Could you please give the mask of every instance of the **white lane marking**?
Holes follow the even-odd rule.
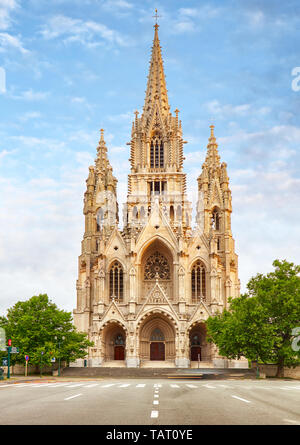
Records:
[[[114,383],[112,384],[103,385],[102,388],[107,388],[112,386],[115,385]]]
[[[247,403],[251,403],[251,402],[247,400],[234,395],[231,396],[234,398],[240,400]]]
[[[158,394],[154,394],[154,397],[157,398],[160,396]]]
[[[139,384],[135,386],[138,388],[146,387],[145,386],[145,384]]]
[[[151,412],[151,418],[157,418],[159,413],[159,412],[154,410],[152,411]]]
[[[279,387],[279,389],[286,390],[293,390],[293,388],[285,387]]]
[[[215,389],[216,387],[212,385],[206,384],[204,385],[203,386],[210,389]]]
[[[92,384],[84,386],[86,388],[92,388],[99,385],[98,383],[94,383],[96,384]]]
[[[298,421],[293,420],[289,419],[283,419],[283,421],[288,422],[294,424],[300,424],[300,422]]]
[[[158,400],[154,400],[153,403],[154,405],[158,405],[159,403],[159,401]]]
[[[176,384],[171,384],[170,386],[174,388],[179,388],[180,386]]]
[[[130,386],[130,384],[123,384],[118,387],[123,388]]]
[[[197,386],[190,384],[186,384],[187,387],[192,388],[197,388]]]
[[[76,394],[78,395],[74,395],[64,399],[65,400],[69,400],[77,397],[83,395],[81,394]]]
[[[75,384],[67,385],[66,387],[71,388],[80,387],[78,386],[82,386],[85,384],[83,383],[77,383]]]

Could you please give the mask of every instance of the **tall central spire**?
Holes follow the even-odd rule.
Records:
[[[160,43],[158,35],[158,29],[159,25],[156,23],[154,26],[155,30],[149,73],[148,78],[146,94],[143,112],[144,115],[148,115],[152,113],[154,105],[158,102],[160,107],[161,112],[164,116],[169,114],[170,107],[168,102],[168,98],[162,57]]]

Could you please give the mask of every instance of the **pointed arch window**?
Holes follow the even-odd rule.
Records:
[[[192,269],[191,279],[192,291],[192,302],[195,303],[200,302],[201,299],[206,299],[206,272],[205,267],[202,262],[198,260],[194,265]]]
[[[164,341],[165,339],[163,332],[158,328],[155,328],[152,332],[150,337],[150,341]]]
[[[163,168],[164,166],[164,146],[163,141],[158,137],[156,137],[152,139],[150,146],[150,167],[153,168]]]
[[[100,231],[102,229],[104,221],[104,213],[102,208],[100,207],[97,212],[96,217],[96,231]]]
[[[114,340],[114,345],[124,345],[125,343],[125,341],[123,335],[119,334],[117,334]]]
[[[121,265],[118,261],[115,261],[112,265],[110,269],[109,276],[109,295],[111,299],[113,298],[119,301],[119,302],[123,301],[124,292],[124,288],[123,269]]]
[[[220,214],[218,209],[216,208],[215,207],[212,213],[212,228],[215,230],[220,230]]]

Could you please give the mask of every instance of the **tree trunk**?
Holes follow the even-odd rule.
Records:
[[[284,377],[284,359],[280,358],[278,362],[278,364],[276,376],[277,378],[281,378]]]

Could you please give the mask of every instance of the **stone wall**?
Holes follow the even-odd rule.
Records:
[[[271,364],[259,364],[259,369],[260,377],[275,377],[277,372],[277,365]],[[285,367],[284,370],[284,377],[289,378],[300,379],[300,366],[296,366],[298,367],[292,368]],[[256,368],[256,364],[254,361],[252,364],[252,368]]]
[[[10,367],[10,372],[11,376],[18,375],[24,375],[25,377],[25,366],[23,365],[17,364],[15,365]],[[42,370],[42,374],[51,374],[53,370],[58,370],[58,363],[54,363],[53,366],[43,366]],[[29,375],[33,375],[40,374],[40,372],[39,367],[32,365],[28,365],[27,373],[28,377]],[[7,366],[1,366],[4,370],[5,377],[7,374]],[[61,369],[66,366],[65,362],[61,362]]]

